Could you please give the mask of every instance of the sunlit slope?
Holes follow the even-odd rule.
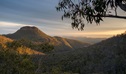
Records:
[[[22,47],[13,48],[9,47],[8,48],[8,43],[11,44],[14,40],[11,39],[4,36],[1,36],[0,34],[0,50],[4,49],[9,50],[7,49],[11,50],[14,50],[18,52],[20,53],[18,54],[24,54],[33,55],[37,54],[35,55],[46,55],[44,53],[36,51],[22,45]],[[13,46],[15,46],[14,44]]]
[[[35,55],[46,55],[44,53],[36,51],[26,47],[18,47],[17,50],[18,53],[21,54],[22,54]]]
[[[26,26],[19,29],[19,30],[12,34],[5,35],[5,36],[10,38],[13,39],[17,40],[21,39],[25,39],[38,43],[48,43],[53,44],[56,50],[53,51],[67,51],[79,48],[85,47],[89,45],[89,44],[81,42],[75,40],[71,40],[60,37],[52,37],[46,34],[40,30],[36,27],[32,26],[34,27]]]
[[[4,44],[8,42],[12,42],[13,40],[4,36],[0,35],[0,44]]]

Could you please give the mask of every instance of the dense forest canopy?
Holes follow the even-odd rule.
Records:
[[[62,15],[62,20],[65,16],[65,18],[70,18],[72,21],[71,26],[72,24],[72,28],[77,28],[79,30],[83,30],[85,25],[85,23],[90,23],[91,25],[94,21],[96,24],[100,24],[101,21],[103,21],[103,17],[108,17],[115,18],[126,19],[126,16],[119,16],[117,12],[118,12],[117,9],[118,8],[119,8],[125,12],[126,12],[126,0],[60,0],[57,7],[56,6],[57,11],[61,11],[64,12],[63,17]],[[111,14],[109,13],[113,13],[114,14]],[[112,12],[110,11],[111,9],[112,11]],[[114,10],[114,13],[113,12]]]

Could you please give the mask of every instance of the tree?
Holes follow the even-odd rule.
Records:
[[[103,17],[108,17],[115,18],[126,19],[126,16],[121,16],[117,15],[117,8],[119,7],[124,11],[126,12],[126,0],[60,0],[57,7],[56,6],[57,11],[61,11],[65,13],[63,14],[62,19],[63,21],[63,18],[70,18],[72,21],[71,26],[72,24],[72,28],[75,28],[79,30],[83,30],[85,25],[84,21],[85,22],[86,19],[87,23],[93,24],[91,23],[95,22],[96,24],[100,24],[101,21],[103,21]],[[110,11],[109,8],[110,8],[114,11],[115,11],[114,15],[110,15]]]

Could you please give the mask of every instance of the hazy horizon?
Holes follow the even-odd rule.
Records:
[[[67,19],[61,20],[62,13],[56,11],[55,7],[57,4],[59,0],[36,0],[15,0],[1,0],[0,3],[0,30],[1,28],[0,34],[4,34],[13,33],[19,29],[20,27],[27,26],[35,26],[39,28],[42,31],[49,35],[54,36],[65,36],[82,37],[99,38],[108,38],[118,34],[120,34],[126,31],[126,23],[125,19],[121,19],[107,18],[104,19],[104,23],[103,21],[100,25],[93,24],[89,24],[85,25],[84,31],[79,31],[71,28],[71,21]],[[119,8],[118,13],[120,15],[126,15],[126,13],[122,11]]]

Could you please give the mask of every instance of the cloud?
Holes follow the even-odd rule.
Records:
[[[15,23],[9,22],[4,22],[0,21],[0,26],[3,27],[15,27],[28,26],[34,26],[32,25],[27,25]]]
[[[16,31],[17,31],[17,29],[21,28],[19,27],[28,26],[32,26],[34,25],[22,24],[14,23],[10,22],[6,22],[0,21],[0,31],[1,29],[0,34],[4,34],[13,33]]]

